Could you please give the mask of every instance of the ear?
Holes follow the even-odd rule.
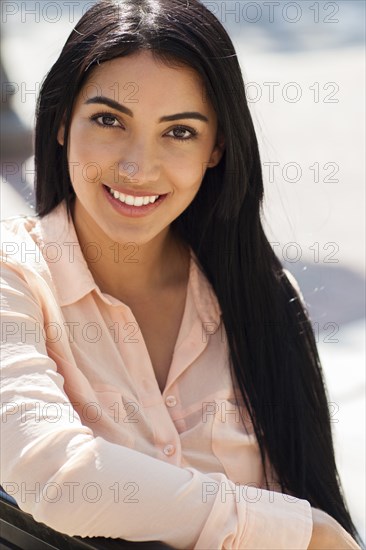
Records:
[[[223,134],[219,131],[217,138],[214,148],[211,153],[210,158],[207,164],[207,168],[212,168],[216,166],[220,161],[223,155],[225,148],[225,143]]]
[[[64,139],[65,123],[64,118],[63,116],[59,129],[58,128],[57,139],[58,143],[62,146],[64,145]]]

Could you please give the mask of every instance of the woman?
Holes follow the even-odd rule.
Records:
[[[199,2],[183,0],[105,0],[94,5],[79,21],[43,84],[38,103],[36,130],[36,206],[38,217],[6,221],[3,251],[4,369],[3,391],[6,447],[2,457],[1,484],[33,518],[69,535],[114,537],[132,540],[160,540],[178,548],[358,548],[359,538],[344,501],[335,462],[326,394],[313,334],[299,293],[290,282],[265,237],[259,217],[263,190],[258,146],[233,45],[219,21]]]

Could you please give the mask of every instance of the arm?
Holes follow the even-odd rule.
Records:
[[[313,523],[313,529],[310,543],[309,550],[319,550],[360,549],[360,548],[351,536],[343,528],[336,520],[325,512],[319,509],[311,508]],[[300,288],[294,276],[286,269],[283,270],[291,284],[296,291],[304,308],[306,309],[306,304]]]
[[[326,513],[316,508],[312,508],[313,526],[313,531],[308,550],[353,550],[361,550],[359,546],[349,534],[349,533],[344,530],[339,523]]]
[[[95,436],[90,428],[83,425],[63,389],[63,377],[58,373],[56,364],[48,355],[43,333],[37,329],[44,326],[42,308],[19,271],[6,266],[2,269],[2,386],[1,390],[2,412],[1,484],[16,500],[21,509],[31,514],[35,519],[63,533],[85,537],[100,536],[133,540],[160,540],[178,548],[217,548],[306,549],[309,543],[312,527],[310,503],[298,499],[286,500],[286,495],[234,484],[222,473],[203,474],[194,468],[179,468],[131,449]],[[19,341],[19,325],[27,336],[24,342]]]

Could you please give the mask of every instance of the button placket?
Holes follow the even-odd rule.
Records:
[[[170,456],[174,454],[176,449],[174,445],[170,444],[169,444],[164,447],[163,451],[166,456]]]
[[[177,404],[177,400],[175,396],[173,395],[168,395],[165,400],[166,405],[169,407],[173,407]]]

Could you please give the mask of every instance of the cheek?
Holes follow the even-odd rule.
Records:
[[[187,153],[164,159],[165,170],[169,174],[169,178],[180,190],[190,192],[200,186],[206,170],[209,157],[209,154],[204,150],[197,151],[189,151]]]
[[[70,142],[69,157],[69,161],[73,163],[78,166],[82,167],[95,158],[92,149],[88,144],[84,143],[80,140],[75,139]]]
[[[181,169],[171,170],[168,177],[171,183],[173,188],[181,194],[185,194],[188,198],[197,191],[201,183],[202,179],[202,170],[200,164],[195,165],[186,163],[179,168]]]
[[[70,164],[74,165],[73,171],[74,175],[81,173],[86,165],[90,162],[96,160],[93,146],[89,139],[87,137],[87,133],[78,125],[74,125],[71,129],[70,133],[68,157]]]
[[[92,139],[86,132],[77,128],[70,133],[69,148],[68,153],[69,169],[72,183],[76,186],[84,184],[96,183],[101,180],[108,171],[108,167],[113,167],[113,153],[109,144],[103,144]]]

